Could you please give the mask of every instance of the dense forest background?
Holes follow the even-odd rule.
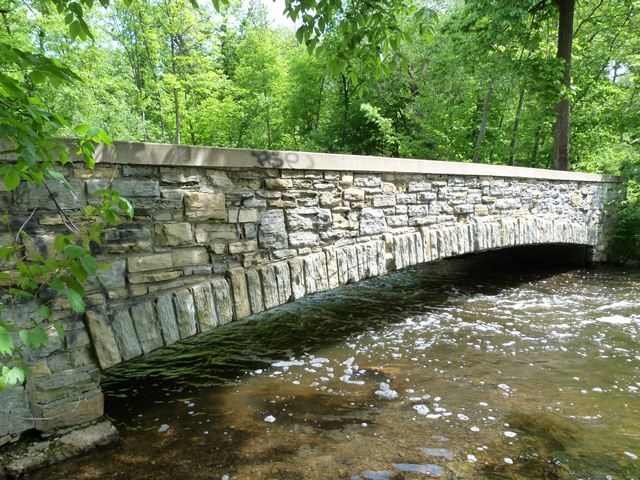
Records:
[[[94,8],[86,19],[96,40],[81,42],[70,39],[64,19],[54,11],[48,16],[17,0],[4,10],[0,40],[60,59],[82,77],[85,82],[40,91],[50,109],[64,116],[70,124],[87,123],[105,128],[113,139],[220,146],[336,152],[551,167],[554,107],[561,95],[568,95],[572,100],[571,169],[618,173],[631,163],[640,163],[640,101],[638,78],[640,63],[640,3],[635,0],[581,0],[576,5],[571,91],[561,91],[562,63],[556,59],[557,9],[536,7],[534,2],[504,2],[492,0],[448,1],[431,4],[439,18],[427,32],[412,31],[385,63],[385,71],[372,73],[355,57],[339,70],[332,62],[341,43],[337,26],[328,26],[322,51],[310,53],[296,39],[295,28],[277,27],[267,21],[270,2],[232,3],[218,12],[205,0],[196,8],[190,0],[134,0],[129,6],[118,0],[105,9]]]
[[[618,230],[619,250],[626,257],[640,255],[640,96],[638,79],[640,68],[640,0],[576,0],[570,89],[562,83],[565,62],[558,57],[559,0],[425,0],[422,10],[408,10],[399,2],[377,2],[371,11],[362,11],[362,4],[346,2],[335,12],[331,2],[291,2],[301,8],[328,8],[333,14],[314,24],[321,33],[310,39],[303,15],[295,24],[282,14],[284,27],[269,23],[269,9],[277,8],[268,0],[99,0],[105,6],[78,10],[87,26],[77,22],[74,11],[80,4],[70,0],[0,1],[0,43],[58,60],[78,74],[82,81],[38,82],[38,99],[65,121],[56,123],[55,135],[75,135],[74,124],[94,125],[105,129],[112,139],[216,146],[332,152],[490,163],[546,168],[553,168],[553,135],[557,103],[564,98],[571,103],[570,170],[626,175],[631,179]],[[389,9],[392,23],[375,23]],[[61,15],[53,5],[63,5]],[[80,0],[85,7],[94,0]]]

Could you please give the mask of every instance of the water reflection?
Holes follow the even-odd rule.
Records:
[[[513,267],[505,256],[491,255],[439,263],[350,286],[271,311],[255,319],[218,329],[210,335],[176,345],[111,372],[104,384],[109,399],[108,410],[124,434],[119,443],[33,475],[35,479],[92,478],[286,479],[407,479],[432,477],[466,479],[640,479],[640,425],[638,393],[640,386],[639,312],[640,273],[617,269],[577,270]]]

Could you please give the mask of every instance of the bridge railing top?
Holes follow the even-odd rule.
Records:
[[[482,164],[355,155],[286,151],[274,151],[194,146],[118,141],[111,147],[99,146],[96,153],[96,163],[161,166],[215,168],[267,168],[335,171],[393,173],[482,176],[592,182],[615,183],[624,182],[626,178],[606,175],[487,164]]]

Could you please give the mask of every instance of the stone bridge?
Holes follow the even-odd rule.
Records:
[[[92,421],[103,415],[103,398],[99,385],[100,371],[186,338],[318,292],[411,266],[464,254],[521,245],[572,244],[587,246],[592,260],[604,260],[613,217],[606,207],[622,187],[622,179],[598,175],[490,165],[309,153],[253,151],[120,142],[111,149],[98,150],[96,171],[89,172],[76,165],[68,170],[76,197],[57,188],[57,202],[66,209],[87,202],[91,192],[112,185],[135,204],[135,218],[107,232],[100,254],[110,267],[88,293],[88,310],[83,317],[71,314],[63,303],[57,304],[56,316],[64,323],[67,332],[63,341],[52,333],[50,346],[32,359],[32,371],[25,387],[6,389],[0,396],[0,446],[32,428],[46,433]],[[45,193],[31,188],[4,195],[15,218],[24,219],[39,205],[28,227],[46,253],[54,233],[64,229]]]

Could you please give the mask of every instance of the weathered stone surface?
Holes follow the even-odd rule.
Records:
[[[289,302],[292,298],[292,293],[289,269],[287,262],[280,262],[275,264],[274,264],[278,294],[279,299],[279,303],[282,304]]]
[[[304,275],[303,262],[301,258],[297,257],[292,259],[288,261],[291,279],[291,286],[293,298],[296,299],[302,298],[306,293],[306,289],[304,279]]]
[[[195,237],[197,243],[203,243],[236,240],[238,237],[237,229],[235,225],[227,223],[198,223],[195,227]]]
[[[381,210],[369,208],[364,208],[360,216],[360,235],[371,235],[383,233],[387,231],[388,227],[385,219],[384,214]]]
[[[184,199],[185,211],[185,215],[189,218],[221,220],[226,220],[226,214],[225,197],[223,193],[204,192],[190,191],[185,193]]]
[[[132,255],[128,257],[128,271],[133,273],[138,272],[143,272],[152,270],[165,269],[173,267],[172,253],[160,253],[158,254],[142,254]]]
[[[232,209],[229,209],[229,222],[236,223],[257,223],[259,220],[258,210],[254,208],[236,208]]]
[[[97,275],[101,284],[106,288],[114,288],[123,287],[125,284],[125,278],[126,262],[123,260],[114,260],[107,263],[107,268],[103,270],[98,270]]]
[[[172,264],[178,267],[207,264],[209,263],[209,255],[204,247],[193,247],[189,248],[172,249]]]
[[[323,252],[317,253],[303,257],[304,267],[305,287],[307,294],[324,291],[329,289],[327,268],[325,256]]]
[[[122,361],[122,358],[113,332],[108,322],[105,311],[91,310],[85,311],[85,319],[89,330],[98,361],[103,369],[116,365]]]
[[[263,291],[263,298],[265,309],[273,308],[281,304],[280,303],[276,274],[274,265],[267,265],[262,267],[260,271]]]
[[[243,268],[235,268],[228,271],[228,275],[231,283],[235,308],[236,319],[240,319],[245,318],[251,315],[251,309],[248,294],[245,273]]]
[[[156,302],[156,311],[159,325],[165,345],[170,345],[180,340],[180,332],[177,320],[172,294],[166,294],[159,297]]]
[[[263,299],[261,282],[259,273],[255,270],[246,270],[247,289],[252,313],[254,314],[262,312],[264,309],[264,303]]]
[[[234,317],[233,304],[233,300],[228,282],[223,278],[214,278],[211,282],[212,289],[214,294],[217,317],[221,325],[226,324],[232,321]]]
[[[289,243],[291,247],[296,248],[300,248],[316,246],[320,243],[320,239],[319,235],[313,232],[301,231],[303,232],[294,232],[289,234]]]
[[[155,238],[159,245],[174,246],[193,243],[193,236],[191,224],[187,223],[160,223],[155,225]]]
[[[162,346],[163,342],[161,332],[155,316],[155,309],[153,303],[149,301],[136,304],[131,307],[131,314],[138,338],[143,352],[147,353]]]
[[[276,209],[278,210],[267,210],[262,212],[258,236],[260,247],[264,248],[283,249],[288,248],[288,239],[283,210]]]
[[[204,283],[193,286],[192,290],[196,313],[196,317],[199,329],[202,332],[212,329],[219,324],[214,304],[214,298],[210,283]]]
[[[34,424],[29,407],[28,397],[23,385],[8,385],[0,393],[0,438],[4,438],[8,441],[10,435],[14,435],[26,430],[33,428]],[[0,441],[0,445],[5,442]]]
[[[131,315],[128,309],[121,309],[114,314],[112,326],[122,359],[127,360],[133,358],[142,354],[142,349],[138,340]]]
[[[185,338],[192,336],[197,332],[197,325],[195,305],[191,292],[187,289],[183,289],[174,293],[173,298],[180,337]]]
[[[249,240],[251,241],[238,242],[234,242],[229,244],[229,254],[247,253],[256,251],[258,248],[256,240]]]

